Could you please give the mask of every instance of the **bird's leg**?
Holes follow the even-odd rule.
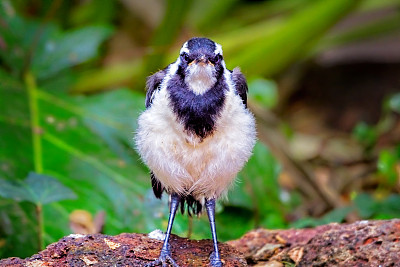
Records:
[[[206,200],[206,203],[205,203],[208,216],[210,224],[213,241],[214,251],[211,255],[210,258],[210,262],[211,266],[215,267],[219,267],[223,266],[219,252],[218,247],[217,237],[215,221],[215,199],[210,199],[212,200]]]
[[[178,208],[180,202],[180,198],[178,194],[171,194],[170,212],[167,229],[162,249],[160,255],[158,259],[146,265],[147,266],[156,266],[161,264],[163,267],[168,265],[167,264],[168,260],[173,267],[179,267],[172,258],[171,256],[171,252],[169,246],[169,240],[173,223],[174,221],[175,215]]]

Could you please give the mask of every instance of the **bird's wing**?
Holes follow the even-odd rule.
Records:
[[[155,194],[156,198],[161,199],[162,194],[165,189],[164,188],[161,183],[156,177],[152,171],[151,172],[150,174],[151,180],[154,196]]]
[[[154,93],[158,90],[161,83],[166,74],[166,70],[164,69],[155,73],[147,78],[146,87],[147,90],[145,104],[146,108],[148,108],[151,106],[153,98]]]
[[[245,106],[247,107],[247,96],[248,88],[247,84],[246,79],[238,67],[237,67],[233,69],[232,73],[232,77],[236,90],[238,94],[241,98]]]
[[[154,94],[160,87],[160,85],[166,74],[166,69],[163,69],[150,76],[147,78],[146,87],[147,92],[146,93],[145,105],[147,109],[151,106]],[[164,190],[164,188],[156,177],[152,171],[150,174],[152,186],[154,194],[157,198],[161,198],[161,196]]]

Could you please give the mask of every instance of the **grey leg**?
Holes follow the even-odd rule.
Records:
[[[215,267],[219,267],[223,266],[219,252],[218,248],[217,237],[215,221],[215,199],[210,199],[212,200],[206,200],[205,204],[210,224],[213,241],[214,248],[214,252],[212,254],[210,258],[210,262],[211,266]]]
[[[179,267],[171,257],[171,253],[169,247],[169,240],[176,212],[178,208],[180,201],[180,197],[176,194],[171,194],[170,212],[168,224],[168,225],[164,241],[163,246],[161,250],[160,257],[156,260],[155,261],[148,264],[146,266],[150,267],[151,266],[156,266],[161,264],[163,267],[167,266],[167,262],[170,262],[172,266],[177,267]]]

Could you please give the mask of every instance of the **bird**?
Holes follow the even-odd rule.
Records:
[[[152,187],[155,197],[160,198],[165,191],[169,196],[170,214],[163,244],[159,258],[147,265],[149,266],[166,265],[178,266],[171,254],[169,240],[176,211],[180,209],[183,214],[186,210],[189,215],[199,215],[206,209],[210,225],[213,242],[213,251],[210,255],[210,265],[216,267],[223,266],[218,246],[215,218],[216,201],[226,197],[229,188],[234,184],[235,178],[250,157],[256,141],[256,128],[254,116],[247,106],[247,98],[248,88],[246,79],[238,67],[228,71],[224,60],[222,46],[208,38],[194,37],[185,42],[182,46],[177,60],[147,78],[146,87],[145,110],[138,116],[138,126],[135,136],[136,148],[143,162],[149,167]]]

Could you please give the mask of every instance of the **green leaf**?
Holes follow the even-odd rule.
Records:
[[[259,79],[252,80],[249,84],[249,97],[259,104],[270,109],[274,108],[278,102],[278,92],[276,83],[271,80],[268,80],[259,78]]]
[[[315,218],[309,217],[305,217],[291,223],[289,227],[292,228],[304,228],[313,227],[317,226],[317,220]]]
[[[165,11],[163,15],[163,19],[154,33],[152,38],[151,45],[153,52],[146,58],[145,65],[145,70],[149,72],[153,72],[158,69],[164,67],[163,64],[167,52],[170,46],[178,35],[179,31],[184,23],[185,16],[189,10],[193,0],[166,0]]]
[[[384,150],[380,151],[377,165],[378,169],[378,173],[382,175],[390,186],[394,186],[398,181],[399,177],[398,178],[398,173],[396,167],[397,164],[400,160],[395,152],[394,152],[387,150]]]
[[[71,96],[59,87],[68,87],[63,84],[66,77],[58,81],[46,82],[46,88],[31,87],[32,94],[27,94],[27,85],[0,68],[0,102],[3,111],[0,115],[0,176],[17,185],[19,180],[35,168],[35,161],[41,158],[43,172],[53,177],[76,193],[77,199],[63,201],[63,206],[53,202],[44,207],[44,235],[47,244],[69,234],[68,217],[70,212],[76,209],[85,209],[94,214],[101,210],[105,210],[107,218],[105,230],[108,234],[116,234],[124,231],[137,232],[147,232],[162,226],[163,221],[147,215],[143,196],[152,190],[147,168],[141,164],[139,157],[133,148],[133,139],[137,117],[144,108],[144,95],[125,90],[118,90],[94,96]],[[11,210],[4,210],[0,220],[0,225],[4,225],[7,232],[14,234],[16,238],[6,235],[9,242],[3,250],[8,251],[13,246],[27,247],[36,242],[18,243],[18,239],[29,240],[35,228],[25,224],[16,224],[12,226],[6,223],[6,218],[14,218]],[[32,132],[30,103],[36,102],[37,107],[34,111],[38,119],[37,126]],[[26,188],[20,194],[11,196],[15,198],[42,201],[43,199],[24,194]],[[34,149],[32,133],[40,140],[41,150]],[[29,214],[34,211],[34,206],[27,206]],[[56,216],[58,220],[52,220],[50,216]],[[19,207],[26,206],[25,203],[19,203]],[[6,256],[18,256],[13,253]],[[18,254],[22,256],[30,256],[25,254]],[[44,201],[51,201],[47,197]],[[148,222],[154,220],[153,224]]]
[[[224,208],[223,212],[217,215],[216,219],[218,235],[219,240],[231,240],[239,238],[249,231],[253,229],[255,224],[254,216],[252,211],[247,209],[238,207],[229,206]],[[207,224],[204,232],[209,235],[210,230]],[[206,234],[204,238],[209,238]]]
[[[111,35],[112,31],[111,27],[101,26],[88,26],[83,28],[63,33],[54,34],[45,40],[36,50],[33,57],[31,69],[34,75],[39,79],[47,78],[57,73],[66,68],[74,66],[93,58],[97,55],[100,44]]]
[[[89,1],[80,3],[74,7],[71,11],[69,19],[70,23],[74,25],[81,25],[91,23],[97,24],[102,23],[112,22],[118,7],[118,3],[112,0],[105,0],[101,1]]]
[[[345,217],[351,212],[353,208],[351,207],[340,207],[342,208],[337,208],[326,214],[318,221],[318,225],[321,225],[330,223],[335,222],[339,223],[344,221]]]
[[[354,205],[362,219],[385,219],[398,218],[400,215],[400,209],[398,204],[400,200],[400,194],[392,194],[387,197],[383,199],[375,199],[372,195],[365,193],[360,193],[354,200]]]
[[[400,21],[400,17],[397,13],[392,15],[389,15],[377,20],[373,20],[351,27],[347,29],[343,29],[335,33],[331,33],[325,37],[321,41],[315,50],[316,53],[326,50],[336,46],[346,45],[350,44],[378,38],[386,35],[390,35],[395,33],[398,29],[397,25],[398,25]]]
[[[345,217],[352,211],[353,207],[342,207],[333,210],[324,215],[322,218],[314,218],[308,217],[302,218],[291,224],[290,227],[299,228],[314,227],[335,222],[339,223],[344,221]]]
[[[202,1],[195,1],[193,7],[190,11],[188,23],[195,26],[200,30],[207,29],[214,30],[216,29],[215,25],[219,24],[227,17],[224,15],[229,14],[229,10],[233,7],[232,6],[238,2],[238,0],[222,0],[218,1],[208,0],[204,0]],[[199,12],[200,9],[203,12]]]
[[[27,201],[40,205],[67,199],[75,199],[76,195],[68,188],[63,185],[58,181],[52,177],[34,173],[31,172],[27,178],[23,181],[14,182],[2,179],[0,179],[0,194],[2,197],[9,198],[13,199],[17,201]]]
[[[71,67],[92,59],[97,56],[99,47],[102,42],[111,35],[112,29],[107,26],[89,26],[65,32],[63,32],[55,25],[51,23],[42,24],[37,21],[23,18],[16,13],[9,1],[4,1],[0,6],[0,10],[4,15],[4,22],[0,27],[0,35],[4,44],[0,51],[0,56],[8,67],[17,75],[21,76],[23,72],[29,67],[37,79],[43,79],[48,78],[69,67]]]
[[[70,97],[63,94],[51,94],[40,90],[38,94],[40,107],[46,111],[41,119],[41,123],[46,129],[43,139],[44,152],[56,156],[50,157],[45,157],[43,162],[45,171],[54,174],[57,178],[75,191],[79,196],[79,200],[65,204],[63,208],[70,211],[83,206],[94,213],[104,209],[108,217],[107,222],[114,234],[120,231],[148,231],[147,224],[138,222],[144,220],[142,213],[144,203],[143,196],[150,187],[148,172],[145,166],[141,165],[139,158],[133,148],[133,138],[137,117],[144,108],[144,96],[127,90],[117,90],[94,96],[82,96]],[[96,192],[96,201],[92,201],[94,192]],[[139,212],[134,216],[133,211]]]
[[[230,195],[230,204],[241,207],[253,210],[257,217],[255,221],[257,227],[263,223],[270,223],[267,225],[263,224],[262,226],[272,228],[282,228],[284,224],[285,207],[280,198],[281,189],[278,183],[278,178],[281,168],[279,164],[268,149],[263,144],[258,142],[255,146],[252,156],[244,168],[240,173],[238,177],[239,182]]]
[[[262,75],[266,77],[271,77],[282,72],[297,60],[302,60],[310,55],[309,52],[317,45],[317,41],[334,25],[356,7],[360,1],[337,0],[317,1],[296,0],[290,1],[270,1],[272,6],[257,8],[256,4],[251,7],[252,12],[248,12],[250,22],[245,23],[244,27],[233,26],[234,30],[227,31],[221,30],[227,17],[232,17],[228,11],[231,6],[235,4],[235,0],[202,2],[195,2],[192,9],[186,19],[189,24],[204,23],[191,15],[195,13],[202,18],[212,16],[225,21],[216,27],[215,21],[208,20],[211,30],[220,29],[212,38],[223,46],[224,54],[228,69],[240,66],[247,77]],[[78,84],[77,92],[100,91],[111,83],[119,83],[139,77],[143,77],[149,73],[157,70],[176,60],[179,53],[178,44],[171,53],[169,49],[176,32],[183,20],[190,4],[181,5],[177,2],[169,1],[167,7],[165,18],[153,38],[151,49],[152,53],[145,59],[145,67],[124,63],[106,66],[101,70],[83,76],[82,84]],[[258,15],[264,20],[254,22],[254,17]],[[211,10],[206,15],[197,10]],[[215,14],[214,10],[219,10],[222,14]],[[107,81],[103,78],[106,76],[111,77]],[[263,15],[253,14],[258,11]],[[198,9],[198,5],[205,8]],[[215,5],[218,9],[212,9]],[[219,2],[228,3],[224,5]]]
[[[5,0],[0,3],[0,9],[2,21],[0,25],[0,34],[3,44],[0,50],[0,57],[15,76],[22,76],[24,71],[28,68],[33,54],[35,53],[35,48],[43,46],[46,40],[52,36],[58,35],[59,31],[58,27],[51,23],[49,23],[42,25],[38,21],[26,19],[20,16],[14,9],[10,1]]]
[[[29,257],[38,252],[35,244],[37,243],[37,235],[36,231],[37,227],[37,220],[33,203],[27,202],[16,202],[9,199],[0,198],[0,238],[4,242],[2,247],[0,245],[0,258],[3,258],[12,256]]]
[[[359,143],[363,145],[363,147],[367,149],[371,149],[375,144],[377,140],[378,136],[377,129],[374,127],[370,126],[364,122],[359,122],[354,128],[352,133],[355,138]]]
[[[396,218],[400,217],[400,206],[399,208],[400,195],[398,194],[391,194],[385,199],[380,203],[379,208],[377,212],[376,218],[383,217],[388,218],[386,219]]]
[[[357,210],[357,211],[361,218],[365,219],[369,219],[376,212],[377,208],[377,201],[373,199],[371,195],[364,193],[359,193],[361,194],[357,194],[353,201],[354,205]]]
[[[32,151],[32,140],[29,117],[28,97],[23,84],[18,80],[13,77],[0,68],[0,93],[2,97],[0,97],[0,106],[2,107],[2,111],[0,114],[0,162],[3,166],[0,170],[0,176],[9,179],[20,179],[27,176],[28,172],[33,170]]]
[[[329,29],[340,19],[355,7],[361,1],[335,0],[326,0],[322,1],[313,1],[288,19],[272,30],[268,26],[256,33],[259,38],[255,39],[252,38],[248,39],[250,43],[245,43],[247,39],[237,35],[237,39],[243,40],[240,53],[236,53],[228,62],[231,66],[239,66],[245,71],[254,75],[264,75],[268,77],[275,75],[284,69],[292,62],[298,59],[308,51],[325,32]],[[265,30],[266,34],[263,34]]]

